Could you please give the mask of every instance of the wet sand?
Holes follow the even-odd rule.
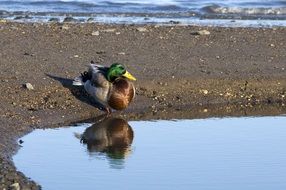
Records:
[[[213,116],[272,115],[278,115],[286,112],[286,69],[286,28],[261,29],[257,28],[230,28],[178,26],[149,26],[82,24],[27,24],[9,23],[0,23],[0,73],[1,92],[0,111],[0,154],[0,189],[7,188],[11,185],[37,189],[37,185],[15,169],[11,160],[12,156],[19,147],[17,139],[36,128],[54,127],[99,116],[102,112],[95,108],[93,103],[81,88],[71,86],[72,79],[85,69],[91,60],[99,64],[109,65],[114,62],[122,62],[133,75],[137,77],[136,85],[137,95],[135,100],[126,111],[113,113],[130,120],[170,118],[200,118]],[[211,35],[194,35],[193,33],[203,29],[208,30]],[[24,87],[24,83],[31,83],[35,90],[29,90]]]

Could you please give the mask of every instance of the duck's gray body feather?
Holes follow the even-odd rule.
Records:
[[[86,81],[84,84],[84,87],[86,91],[100,103],[104,105],[105,106],[109,106],[106,104],[109,96],[109,92],[112,85],[106,78],[106,73],[108,69],[109,68],[100,65],[90,64],[88,71],[88,72],[91,77],[91,79]]]
[[[106,78],[106,73],[108,69],[108,68],[103,66],[94,64],[90,64],[89,66],[88,73],[89,79],[85,79],[81,76],[78,77],[73,81],[73,85],[83,85],[88,94],[94,98],[97,102],[105,106],[109,106],[106,104],[109,96],[109,92],[112,85]]]

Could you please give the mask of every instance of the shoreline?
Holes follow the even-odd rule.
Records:
[[[285,19],[270,20],[268,19],[246,19],[224,18],[202,18],[204,19],[194,18],[190,19],[189,17],[175,18],[157,18],[155,17],[151,18],[147,17],[125,16],[118,15],[116,14],[112,15],[98,14],[102,16],[95,17],[79,16],[38,16],[34,15],[32,18],[28,13],[23,15],[19,15],[4,17],[0,18],[0,22],[3,23],[9,22],[9,23],[32,24],[73,24],[80,25],[84,24],[107,25],[120,25],[131,26],[138,25],[136,26],[145,25],[151,26],[172,27],[206,27],[215,28],[213,27],[222,28],[264,28],[268,29],[275,28],[284,28],[286,25]]]
[[[278,115],[286,112],[286,47],[286,28],[233,28],[182,26],[132,25],[114,25],[87,23],[83,24],[71,23],[25,23],[5,22],[0,24],[1,51],[0,56],[1,60],[0,69],[1,74],[0,131],[0,189],[7,188],[12,184],[18,183],[22,187],[37,188],[36,184],[28,179],[22,174],[16,171],[11,159],[19,147],[17,139],[36,128],[44,128],[55,127],[99,116],[102,112],[93,107],[93,103],[81,89],[71,86],[71,80],[86,69],[86,65],[92,60],[99,64],[109,65],[114,62],[122,62],[127,68],[139,80],[135,83],[137,95],[135,100],[126,111],[113,113],[132,120],[180,118],[197,118],[231,116]],[[210,31],[210,35],[194,35],[193,33],[202,30]],[[28,90],[22,86],[26,83],[31,83],[35,90]]]

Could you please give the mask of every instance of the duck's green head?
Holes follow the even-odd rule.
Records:
[[[111,65],[107,72],[107,80],[111,82],[115,80],[116,78],[121,77],[127,78],[127,79],[135,81],[137,79],[127,71],[122,65],[118,63],[115,63]]]

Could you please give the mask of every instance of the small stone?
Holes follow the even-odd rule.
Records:
[[[19,20],[25,18],[22,16],[18,16],[14,17],[14,20]]]
[[[10,189],[15,190],[20,190],[20,186],[19,183],[13,183],[15,184],[10,185]]]
[[[97,51],[96,54],[105,54],[107,52],[103,51]]]
[[[78,58],[80,56],[78,55],[74,55],[75,58]]]
[[[31,83],[27,83],[23,86],[27,89],[30,90],[34,90],[34,88]]]
[[[119,52],[118,55],[125,55],[125,52]]]
[[[50,17],[49,22],[59,22],[61,20],[58,18],[51,18]]]
[[[232,95],[230,92],[226,92],[225,95],[225,96],[229,96],[228,97]]]
[[[0,19],[0,23],[6,23],[8,21],[5,19]]]
[[[210,32],[206,30],[201,30],[199,31],[191,32],[192,35],[210,35]]]
[[[275,45],[274,44],[270,44],[270,47],[275,47]]]
[[[65,30],[68,30],[70,27],[66,25],[63,25],[61,28]]]
[[[169,23],[174,24],[180,24],[180,21],[178,21],[170,20]]]
[[[116,29],[111,29],[113,28],[109,29],[102,30],[102,32],[110,33],[115,32]]]
[[[99,31],[94,31],[90,34],[93,36],[99,36]]]
[[[76,19],[72,17],[67,17],[62,21],[65,22],[77,22],[77,19]]]
[[[201,92],[206,95],[207,93],[208,95],[208,90],[202,90]]]
[[[91,17],[87,19],[87,22],[93,22],[94,20],[94,18],[91,18]]]
[[[138,26],[137,31],[142,32],[147,32],[147,29],[144,27],[139,27]]]
[[[117,35],[118,35],[121,33],[119,32],[114,33]]]
[[[208,112],[208,109],[204,109],[203,112],[206,113]]]

